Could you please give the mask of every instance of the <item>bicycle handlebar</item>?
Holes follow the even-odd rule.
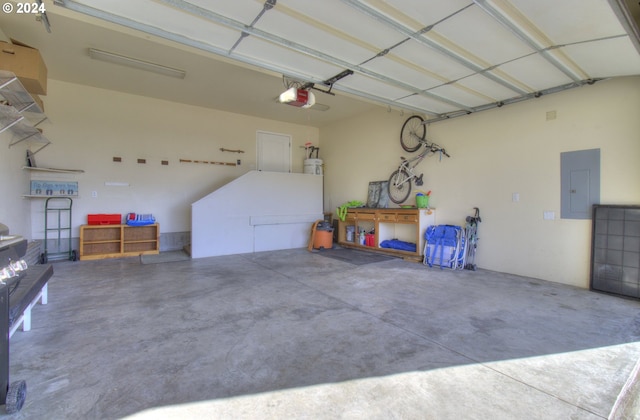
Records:
[[[429,152],[430,152],[434,153],[439,152],[443,154],[447,157],[451,157],[450,156],[446,151],[445,149],[434,143],[430,143],[432,144],[425,144],[425,146],[429,148]]]

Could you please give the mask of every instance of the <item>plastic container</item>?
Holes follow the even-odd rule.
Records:
[[[327,221],[320,221],[316,227],[316,230],[323,231],[333,231],[333,228],[331,224]]]
[[[333,234],[332,230],[316,230],[314,235],[313,248],[318,249],[331,249],[333,245]]]
[[[87,224],[92,225],[116,225],[121,224],[122,220],[122,214],[87,214]]]
[[[350,242],[354,242],[355,228],[355,226],[351,225],[350,226],[346,226],[346,241]]]
[[[368,233],[370,234],[365,234],[365,245],[370,247],[374,247],[375,245],[375,236],[376,235]]]
[[[126,218],[126,224],[130,226],[142,226],[154,224],[156,221],[155,217],[151,214],[143,214],[129,213]]]
[[[323,163],[321,159],[305,159],[304,162],[304,173],[306,174],[323,175],[322,164]]]
[[[419,208],[427,208],[429,205],[429,196],[426,195],[422,193],[418,193],[417,195],[416,193],[416,207]]]

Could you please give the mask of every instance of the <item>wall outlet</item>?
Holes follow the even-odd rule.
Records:
[[[91,197],[93,198],[97,198],[98,196],[98,195],[97,191],[92,191],[91,193]]]
[[[543,214],[543,219],[546,220],[554,220],[555,218],[555,212],[551,211],[544,211]]]
[[[238,158],[236,163],[238,166],[241,165],[241,160],[239,159]]]
[[[520,199],[519,193],[512,193],[512,202],[519,202],[519,198]]]

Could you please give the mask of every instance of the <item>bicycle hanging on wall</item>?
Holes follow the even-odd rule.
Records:
[[[434,143],[430,142],[426,139],[426,124],[424,120],[421,116],[415,115],[408,118],[402,126],[400,137],[400,142],[403,149],[408,152],[414,152],[422,148],[422,152],[409,160],[402,156],[398,169],[393,172],[390,177],[388,183],[388,189],[389,197],[395,204],[400,204],[407,200],[410,195],[413,181],[418,186],[423,185],[423,174],[418,175],[413,171],[419,163],[426,157],[438,153],[442,156],[451,157],[444,148]]]

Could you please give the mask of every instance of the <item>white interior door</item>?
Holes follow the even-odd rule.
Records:
[[[283,172],[291,172],[291,136],[281,134],[257,131],[257,169],[260,171]]]

